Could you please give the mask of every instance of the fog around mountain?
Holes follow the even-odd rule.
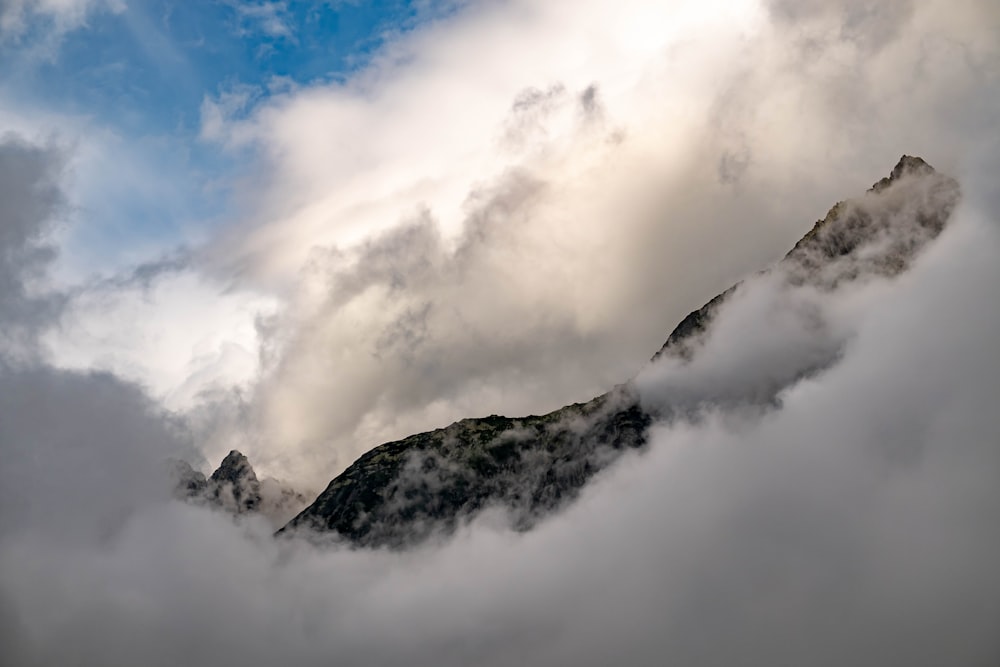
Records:
[[[489,514],[462,530],[453,540],[398,554],[271,539],[271,528],[263,519],[234,523],[227,515],[168,500],[136,475],[171,434],[111,377],[4,373],[19,391],[67,418],[86,409],[85,430],[63,431],[16,408],[9,389],[2,393],[7,441],[27,441],[10,430],[11,415],[21,414],[37,469],[25,454],[4,468],[3,595],[6,651],[15,664],[988,664],[995,656],[999,584],[992,566],[999,554],[996,417],[990,406],[1000,387],[993,349],[1000,329],[996,310],[987,307],[999,278],[997,229],[972,198],[910,271],[893,280],[873,280],[825,295],[811,293],[809,308],[845,341],[839,361],[821,373],[789,385],[770,409],[715,408],[709,402],[697,416],[652,427],[649,450],[627,456],[583,491],[581,499],[534,530],[515,534]],[[705,342],[705,360],[752,350],[775,326],[767,310],[784,288],[768,280],[735,295],[730,318]],[[644,398],[711,383],[711,373],[692,368],[691,380],[654,366],[641,382]],[[783,326],[783,344],[809,348],[816,331]],[[771,363],[744,364],[745,379],[771,372]],[[32,487],[17,488],[7,470]]]

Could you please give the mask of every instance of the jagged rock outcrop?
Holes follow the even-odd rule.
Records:
[[[175,497],[196,504],[204,505],[225,511],[233,515],[262,514],[277,526],[282,525],[309,502],[307,497],[272,479],[259,480],[247,457],[237,450],[232,450],[222,461],[217,469],[207,478],[184,461],[174,461],[171,472]]]
[[[642,405],[633,381],[588,402],[567,406],[546,415],[512,418],[497,416],[463,420],[446,427],[381,445],[362,456],[329,484],[314,502],[291,520],[279,533],[290,534],[312,531],[336,534],[356,545],[402,547],[452,529],[460,521],[492,505],[504,507],[516,527],[524,528],[570,501],[587,481],[626,450],[643,447],[654,415]],[[904,156],[890,173],[861,197],[836,204],[770,272],[778,272],[789,285],[831,290],[862,277],[890,277],[905,269],[917,251],[941,232],[959,199],[958,184],[919,158]],[[739,283],[682,319],[652,360],[669,357],[681,364],[691,362],[718,313],[741,288]],[[764,388],[735,388],[730,400],[767,401],[781,389],[781,383]],[[787,381],[815,369],[811,366],[794,371]]]
[[[879,180],[861,197],[839,202],[803,236],[778,264],[764,271],[782,270],[792,284],[810,284],[829,289],[865,275],[891,276],[903,272],[917,251],[941,232],[960,198],[959,184],[953,179],[937,172],[921,158],[904,154],[888,176]],[[717,310],[740,286],[739,282],[684,318],[653,357],[654,361],[665,354],[688,358],[701,335],[707,331]]]
[[[188,462],[180,460],[168,460],[170,479],[172,483],[174,495],[179,499],[183,499],[200,497],[204,494],[207,487],[207,480],[204,474],[193,469]]]
[[[223,460],[218,468],[209,479],[209,486],[212,500],[226,509],[234,513],[239,514],[256,511],[261,506],[260,484],[253,469],[248,460],[242,453],[233,449]]]

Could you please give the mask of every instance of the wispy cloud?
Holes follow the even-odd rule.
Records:
[[[286,2],[252,1],[245,1],[233,0],[226,3],[236,12],[237,30],[242,34],[261,34],[270,38],[296,39],[294,29]]]
[[[125,0],[3,0],[0,4],[0,45],[10,46],[11,41],[26,49],[36,57],[55,59],[62,38],[68,33],[85,26],[89,16],[100,11],[121,12],[126,10]]]

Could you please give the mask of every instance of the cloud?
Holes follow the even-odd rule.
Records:
[[[94,527],[82,517],[107,513],[107,506],[127,510],[138,496],[135,489],[149,489],[149,479],[126,474],[138,456],[153,461],[179,443],[167,421],[157,416],[158,410],[140,389],[105,373],[69,373],[51,368],[45,361],[45,351],[39,340],[63,315],[72,296],[50,288],[46,275],[57,255],[51,237],[67,206],[61,185],[66,155],[57,145],[35,145],[13,134],[0,139],[0,198],[5,203],[0,216],[0,402],[0,440],[3,454],[3,495],[0,534],[43,527],[57,527],[59,533],[92,535]],[[127,488],[134,482],[133,492],[118,495],[113,489]]]
[[[258,31],[268,38],[279,38],[294,39],[294,31],[288,15],[287,2],[245,2],[233,1],[227,3],[232,7],[237,16],[239,26],[238,30],[241,35],[248,35]],[[247,25],[253,26],[248,29]]]
[[[123,0],[0,0],[0,44],[7,42],[20,43],[30,39],[30,47],[35,53],[52,59],[64,35],[85,25],[89,15],[100,11],[121,12],[127,9]]]
[[[50,325],[61,309],[60,299],[39,289],[39,284],[57,254],[50,238],[59,216],[64,213],[66,203],[59,184],[65,157],[56,146],[39,146],[28,143],[16,135],[8,134],[0,137],[0,198],[4,203],[0,216],[0,359],[37,354],[35,338],[44,327]]]
[[[66,372],[45,368],[12,369],[4,366],[0,375],[3,392],[4,497],[3,536],[25,532],[42,531],[55,539],[92,539],[116,528],[116,520],[139,507],[143,498],[151,502],[168,498],[166,484],[158,467],[164,456],[190,453],[179,421],[174,426],[138,388],[107,374]]]
[[[276,308],[274,299],[213,279],[199,271],[198,251],[180,247],[149,262],[110,268],[110,275],[73,276],[75,267],[67,271],[66,248],[80,250],[66,238],[98,224],[81,211],[77,179],[98,167],[88,149],[64,140],[28,138],[19,133],[0,134],[0,198],[4,203],[0,223],[0,361],[13,365],[45,363],[66,370],[101,370],[143,385],[148,392],[171,409],[187,409],[206,393],[248,386],[258,374],[256,317],[271,313]]]
[[[109,177],[131,193],[135,190],[124,178],[114,178],[121,169],[143,187],[171,189],[159,182],[149,184],[151,176],[126,153],[116,153],[84,125],[63,134],[46,137],[39,127],[24,127],[25,132],[0,134],[0,198],[5,203],[0,212],[0,362],[32,366],[44,363],[66,370],[109,372],[128,382],[135,382],[170,409],[187,409],[210,393],[239,390],[251,384],[258,372],[258,336],[254,318],[274,312],[275,299],[209,276],[200,270],[198,249],[183,247],[128,247],[122,255],[155,258],[135,265],[112,250],[100,254],[106,263],[96,271],[93,263],[79,257],[95,250],[79,239],[108,221],[93,218],[92,198],[104,198],[97,206],[121,207],[121,200],[101,188],[80,187],[80,181]]]
[[[826,29],[833,28],[832,37],[848,41],[867,51],[878,50],[891,43],[905,27],[914,14],[914,2],[910,0],[894,0],[876,4],[855,0],[840,0],[836,2],[817,2],[810,0],[795,2],[788,0],[771,0],[767,4],[772,16],[779,22],[804,30],[821,25]]]
[[[61,368],[85,371],[96,367],[144,385],[149,392],[171,409],[187,410],[204,398],[203,394],[220,390],[231,391],[250,386],[257,377],[259,336],[254,318],[274,312],[274,301],[260,295],[239,290],[199,274],[196,256],[183,255],[137,266],[131,272],[108,279],[90,281],[67,291],[61,318],[40,337],[48,362]]]

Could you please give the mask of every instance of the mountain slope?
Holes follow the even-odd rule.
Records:
[[[362,456],[329,484],[316,500],[278,532],[287,534],[303,531],[332,532],[357,545],[402,547],[454,528],[457,523],[490,506],[502,506],[515,526],[523,529],[571,500],[587,481],[628,449],[641,448],[646,442],[646,430],[655,419],[669,419],[716,400],[765,405],[787,384],[834,361],[838,350],[833,346],[791,364],[764,383],[733,383],[727,396],[701,395],[696,391],[653,405],[643,402],[634,380],[588,402],[567,406],[546,415],[512,418],[497,416],[463,420],[446,427],[381,445]],[[959,199],[958,183],[938,173],[920,158],[904,156],[890,173],[861,197],[836,204],[779,263],[757,276],[774,274],[790,286],[830,292],[856,280],[891,277],[905,270],[915,253],[941,232]],[[739,283],[684,318],[671,333],[651,363],[686,364],[695,358],[718,316],[745,284]]]

